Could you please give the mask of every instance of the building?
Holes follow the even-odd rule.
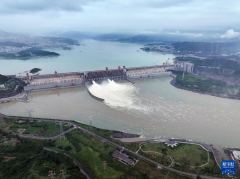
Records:
[[[128,155],[118,151],[116,151],[111,155],[115,158],[119,160],[117,161],[120,161],[131,166],[133,166],[135,164],[133,160],[129,158],[129,156]]]
[[[128,78],[136,79],[141,78],[162,77],[160,76],[170,76],[172,73],[169,71],[167,70],[172,70],[174,69],[174,65],[170,65],[166,64],[166,66],[164,63],[164,65],[140,67],[127,68],[126,74]]]
[[[184,71],[189,73],[193,73],[194,64],[193,63],[185,62],[177,62],[176,64],[175,62],[174,68],[175,70],[180,71]]]

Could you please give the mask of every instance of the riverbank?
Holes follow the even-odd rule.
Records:
[[[204,95],[208,95],[216,97],[226,98],[231,99],[240,100],[240,97],[235,97],[229,96],[218,94],[211,93],[205,92],[200,92],[186,88],[176,84],[176,77],[174,77],[170,82],[170,84],[176,88],[183,90],[184,90],[195,93],[202,95],[202,94]]]
[[[81,144],[86,144],[86,141],[93,141],[93,139],[89,140],[89,137],[81,132],[85,132],[93,136],[102,139],[98,140],[102,145],[106,145],[104,143],[114,144],[119,148],[123,148],[128,152],[134,153],[138,153],[134,151],[139,151],[139,142],[130,143],[126,143],[118,142],[114,140],[110,139],[109,134],[119,132],[117,131],[107,130],[93,127],[92,129],[87,125],[76,122],[70,121],[66,121],[73,126],[69,129],[60,134],[55,135],[51,137],[47,137],[35,135],[19,134],[11,132],[12,134],[17,135],[24,138],[28,138],[42,140],[47,140],[49,139],[56,140],[56,146],[50,146],[56,149],[62,151],[64,150],[58,146],[64,146],[69,145],[73,148],[72,152],[76,151],[81,152],[85,154],[86,150],[85,149],[87,146]],[[213,151],[212,147],[207,145],[198,143],[188,142],[188,140],[182,139],[166,139],[164,140],[149,140],[145,142],[151,145],[155,145],[160,142],[162,146],[168,150],[168,149],[172,151],[180,147],[172,147],[167,144],[175,143],[179,146],[192,144],[196,145],[200,145],[202,148],[208,152],[213,152],[216,161],[219,166],[219,160],[220,156],[219,156]],[[9,116],[4,115],[0,113],[0,116],[4,117],[5,122],[9,122],[5,125],[8,125],[14,123],[12,119],[28,120],[29,118],[25,117]],[[37,118],[32,119],[41,122],[50,122],[61,123],[63,120],[64,122],[67,120]],[[57,138],[64,134],[67,136],[67,142],[63,140],[62,142]],[[110,145],[109,147],[101,147],[105,150],[101,150],[100,154],[104,151],[109,149]],[[179,171],[174,166],[170,168],[166,167],[175,171]],[[82,139],[84,137],[88,139],[80,143],[79,139]],[[205,170],[202,170],[203,174],[205,174]],[[124,134],[132,136],[132,134]],[[212,173],[213,176],[217,173]],[[18,128],[22,128],[20,125]],[[90,145],[92,149],[92,147],[94,146]],[[184,150],[183,152],[188,152]],[[216,163],[213,165],[216,166]],[[73,130],[78,129],[80,130]],[[109,153],[109,151],[106,152]]]

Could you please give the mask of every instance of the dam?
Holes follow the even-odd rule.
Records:
[[[163,63],[163,65],[148,66],[138,67],[133,67],[127,68],[123,65],[122,69],[119,65],[117,69],[108,69],[108,67],[104,70],[89,71],[81,72],[57,73],[57,70],[52,74],[34,75],[30,75],[26,72],[26,76],[15,76],[16,79],[25,82],[26,86],[23,86],[25,92],[27,93],[33,91],[52,89],[62,88],[66,88],[71,87],[84,85],[91,96],[96,99],[100,101],[104,101],[104,99],[99,98],[95,96],[88,90],[88,86],[94,82],[101,83],[102,81],[113,80],[117,81],[118,80],[126,80],[132,83],[134,83],[132,80],[147,78],[152,78],[166,76],[171,76],[172,74],[171,70],[186,71],[192,74],[194,65],[190,63],[182,62],[178,62],[173,64]]]

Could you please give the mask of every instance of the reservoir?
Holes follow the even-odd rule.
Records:
[[[90,87],[90,91],[95,95],[106,100],[104,102],[100,102],[90,97],[84,87],[79,87],[41,91],[29,93],[29,103],[14,102],[10,103],[0,104],[0,112],[5,114],[27,116],[24,109],[34,109],[33,116],[74,120],[87,124],[92,120],[92,124],[97,127],[118,130],[131,133],[137,133],[147,138],[182,138],[194,140],[194,141],[215,144],[223,146],[240,147],[240,132],[239,128],[240,124],[240,100],[227,99],[198,94],[174,88],[170,83],[172,77],[163,77],[161,78],[136,80],[134,85],[128,82],[122,81],[115,82],[111,81],[101,84],[94,84]],[[45,58],[40,58],[29,60],[1,60],[0,73],[7,75],[12,74],[31,69],[35,67],[43,69],[41,74],[52,73],[55,71],[64,72],[104,69],[105,67],[114,68],[125,65],[127,67],[155,65],[159,65],[174,57],[173,55],[162,55],[158,53],[150,52],[144,52],[138,49],[143,45],[111,42],[85,41],[86,46],[80,46],[71,51],[66,51],[58,49],[51,50],[63,54],[59,57]]]

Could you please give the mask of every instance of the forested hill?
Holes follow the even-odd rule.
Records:
[[[174,47],[176,51],[185,52],[189,53],[189,52],[193,53],[200,52],[204,54],[209,54],[213,55],[222,54],[227,54],[240,52],[240,42],[238,41],[234,42],[178,42],[173,44]]]
[[[5,76],[0,74],[0,85],[5,83],[5,82],[9,80],[9,78]]]
[[[48,39],[54,43],[58,42],[61,43],[65,43],[69,45],[79,45],[79,42],[76,40],[68,38],[56,37],[41,37],[44,39]]]

